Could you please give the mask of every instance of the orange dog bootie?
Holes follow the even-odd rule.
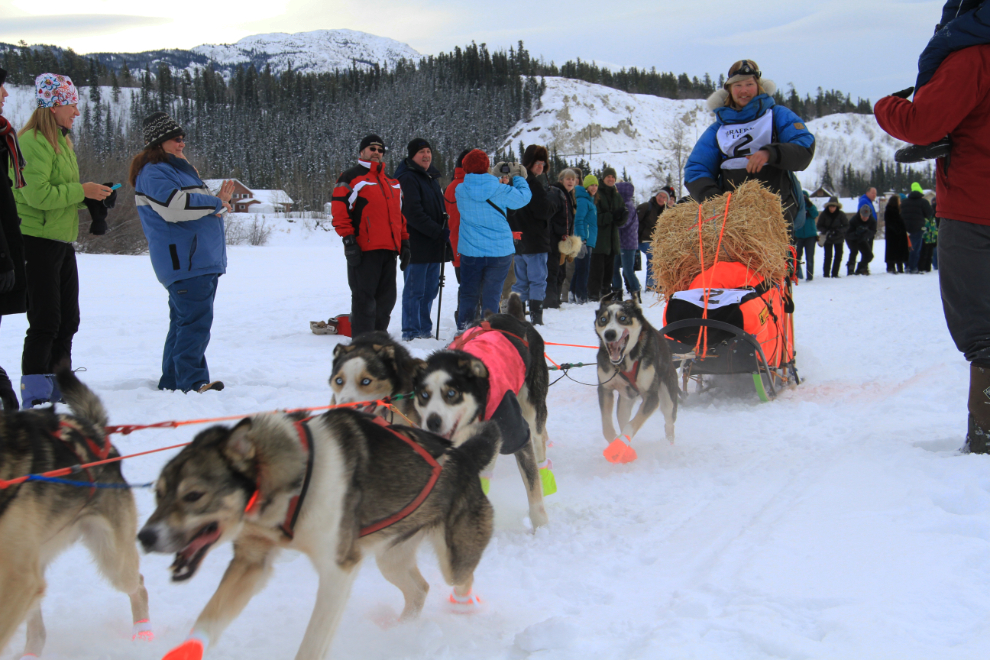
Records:
[[[199,639],[191,638],[169,651],[161,660],[202,660],[205,651],[203,643]]]
[[[637,456],[636,452],[631,446],[631,438],[627,435],[622,435],[613,440],[603,452],[604,457],[611,463],[628,463],[636,460]]]

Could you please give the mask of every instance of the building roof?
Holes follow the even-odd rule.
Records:
[[[248,186],[236,179],[229,179],[238,183],[250,192],[252,196],[251,198],[234,200],[233,201],[239,204],[246,204],[254,202],[276,205],[291,205],[295,202],[282,190],[272,190],[254,189]],[[225,179],[207,179],[203,181],[211,191],[215,193],[219,191]]]

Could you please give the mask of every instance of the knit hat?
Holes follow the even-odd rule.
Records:
[[[607,167],[602,170],[602,177],[603,179],[609,176],[612,176],[617,178],[617,174],[615,169],[611,167]]]
[[[762,74],[757,64],[751,60],[741,60],[734,63],[730,68],[728,73],[728,77],[723,86],[727,91],[732,84],[746,79],[752,77],[759,81]]]
[[[583,187],[587,188],[591,186],[596,186],[600,184],[596,176],[592,174],[588,174],[584,179],[582,183]]]
[[[488,156],[482,151],[478,149],[474,149],[464,157],[462,164],[465,173],[483,174],[488,172],[490,162]]]
[[[384,144],[381,138],[374,134],[369,134],[360,141],[359,148],[359,153],[365,149],[369,146],[376,145],[380,147],[384,150],[385,148]]]
[[[58,74],[44,73],[36,77],[35,83],[38,107],[47,108],[78,104],[79,96],[75,86],[69,77]]]
[[[2,86],[5,82],[6,77],[7,75],[7,71],[2,68],[0,68],[0,86]]]
[[[917,182],[913,182],[911,185],[911,191],[914,192],[924,193],[922,186]]]
[[[185,135],[184,131],[181,126],[174,121],[169,115],[163,112],[156,112],[143,119],[143,134],[146,147],[159,145],[172,138]]]
[[[411,160],[421,149],[428,148],[432,151],[432,148],[429,142],[422,138],[414,138],[407,146],[408,156]]]
[[[835,196],[831,196],[828,201],[825,205],[826,207],[832,205],[836,206],[840,211],[842,207],[840,200]]]

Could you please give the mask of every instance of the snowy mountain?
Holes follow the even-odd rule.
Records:
[[[284,33],[272,33],[248,36],[233,44],[204,44],[188,50],[160,50],[137,53],[95,53],[88,55],[119,71],[125,60],[131,70],[149,69],[153,75],[162,61],[176,71],[205,67],[212,63],[215,70],[228,76],[240,65],[246,67],[253,63],[259,72],[269,64],[274,74],[282,73],[290,67],[302,73],[325,73],[354,66],[366,68],[376,65],[392,68],[401,59],[417,61],[423,57],[406,44],[390,39],[352,30],[320,30],[290,34]]]
[[[633,94],[577,80],[548,77],[540,108],[529,120],[520,121],[505,138],[504,145],[518,151],[518,142],[546,144],[568,160],[582,157],[596,168],[604,160],[621,172],[624,167],[633,182],[638,185],[637,198],[643,200],[659,182],[657,176],[673,175],[676,187],[677,174],[697,140],[714,119],[704,100],[672,100],[649,95]],[[845,164],[852,163],[857,170],[870,170],[879,160],[892,161],[894,150],[904,145],[882,131],[871,115],[839,113],[806,122],[817,139],[816,156],[808,170],[797,174],[803,185],[810,190],[820,185],[826,161],[830,161],[833,178]]]

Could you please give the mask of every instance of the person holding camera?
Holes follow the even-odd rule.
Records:
[[[530,144],[523,153],[522,162],[527,171],[526,179],[531,195],[530,202],[520,209],[509,211],[508,218],[511,229],[522,236],[516,243],[513,270],[516,278],[511,290],[517,293],[524,303],[528,301],[531,319],[534,325],[542,325],[542,312],[548,284],[548,257],[552,243],[550,219],[554,212],[554,208],[548,196],[548,192],[538,177],[543,174],[549,158],[546,147]],[[508,163],[500,163],[507,175],[511,167]]]
[[[816,227],[823,240],[824,253],[823,278],[838,278],[843,254],[843,246],[849,223],[847,216],[842,210],[842,204],[836,196],[831,196],[825,205],[825,209],[819,213],[816,223]]]
[[[80,112],[77,108],[79,95],[71,79],[60,74],[42,73],[35,80],[37,107],[17,136],[25,164],[22,174],[25,185],[13,190],[23,238],[29,306],[27,316],[29,325],[24,342],[21,380],[22,408],[61,400],[54,379],[54,372],[61,367],[71,367],[72,340],[79,327],[79,278],[73,242],[77,239],[79,230],[78,211],[87,208],[87,202],[112,204],[117,194],[109,186],[92,182],[81,183],[76,155],[69,133]]]
[[[332,224],[343,241],[348,273],[348,283],[351,290],[351,321],[352,338],[374,330],[387,331],[397,297],[395,268],[398,255],[401,271],[405,271],[412,257],[406,220],[402,210],[402,192],[400,183],[385,174],[383,161],[386,149],[380,137],[371,133],[360,141],[358,164],[342,173],[336,182],[331,201]]]
[[[422,138],[415,138],[407,146],[408,157],[396,168],[394,176],[401,184],[403,201],[402,211],[407,223],[411,253],[410,262],[404,272],[404,285],[402,297],[402,340],[409,341],[418,338],[431,338],[433,326],[431,319],[432,304],[439,292],[440,280],[440,264],[451,259],[449,218],[445,208],[444,197],[439,181],[441,174],[432,163],[432,150],[429,142]]]
[[[461,264],[457,326],[464,329],[475,317],[480,292],[482,313],[498,313],[501,290],[515,252],[512,231],[507,218],[507,210],[522,208],[531,201],[532,194],[526,180],[526,168],[520,164],[510,165],[511,185],[505,185],[488,172],[490,163],[487,153],[475,148],[463,158],[464,180],[456,189],[456,200],[460,215],[458,247]]]
[[[872,246],[878,223],[872,212],[872,205],[864,205],[859,207],[858,213],[850,220],[846,236],[846,242],[850,252],[847,264],[847,275],[870,275],[869,264],[873,258]],[[859,266],[856,265],[857,255],[860,259]]]

